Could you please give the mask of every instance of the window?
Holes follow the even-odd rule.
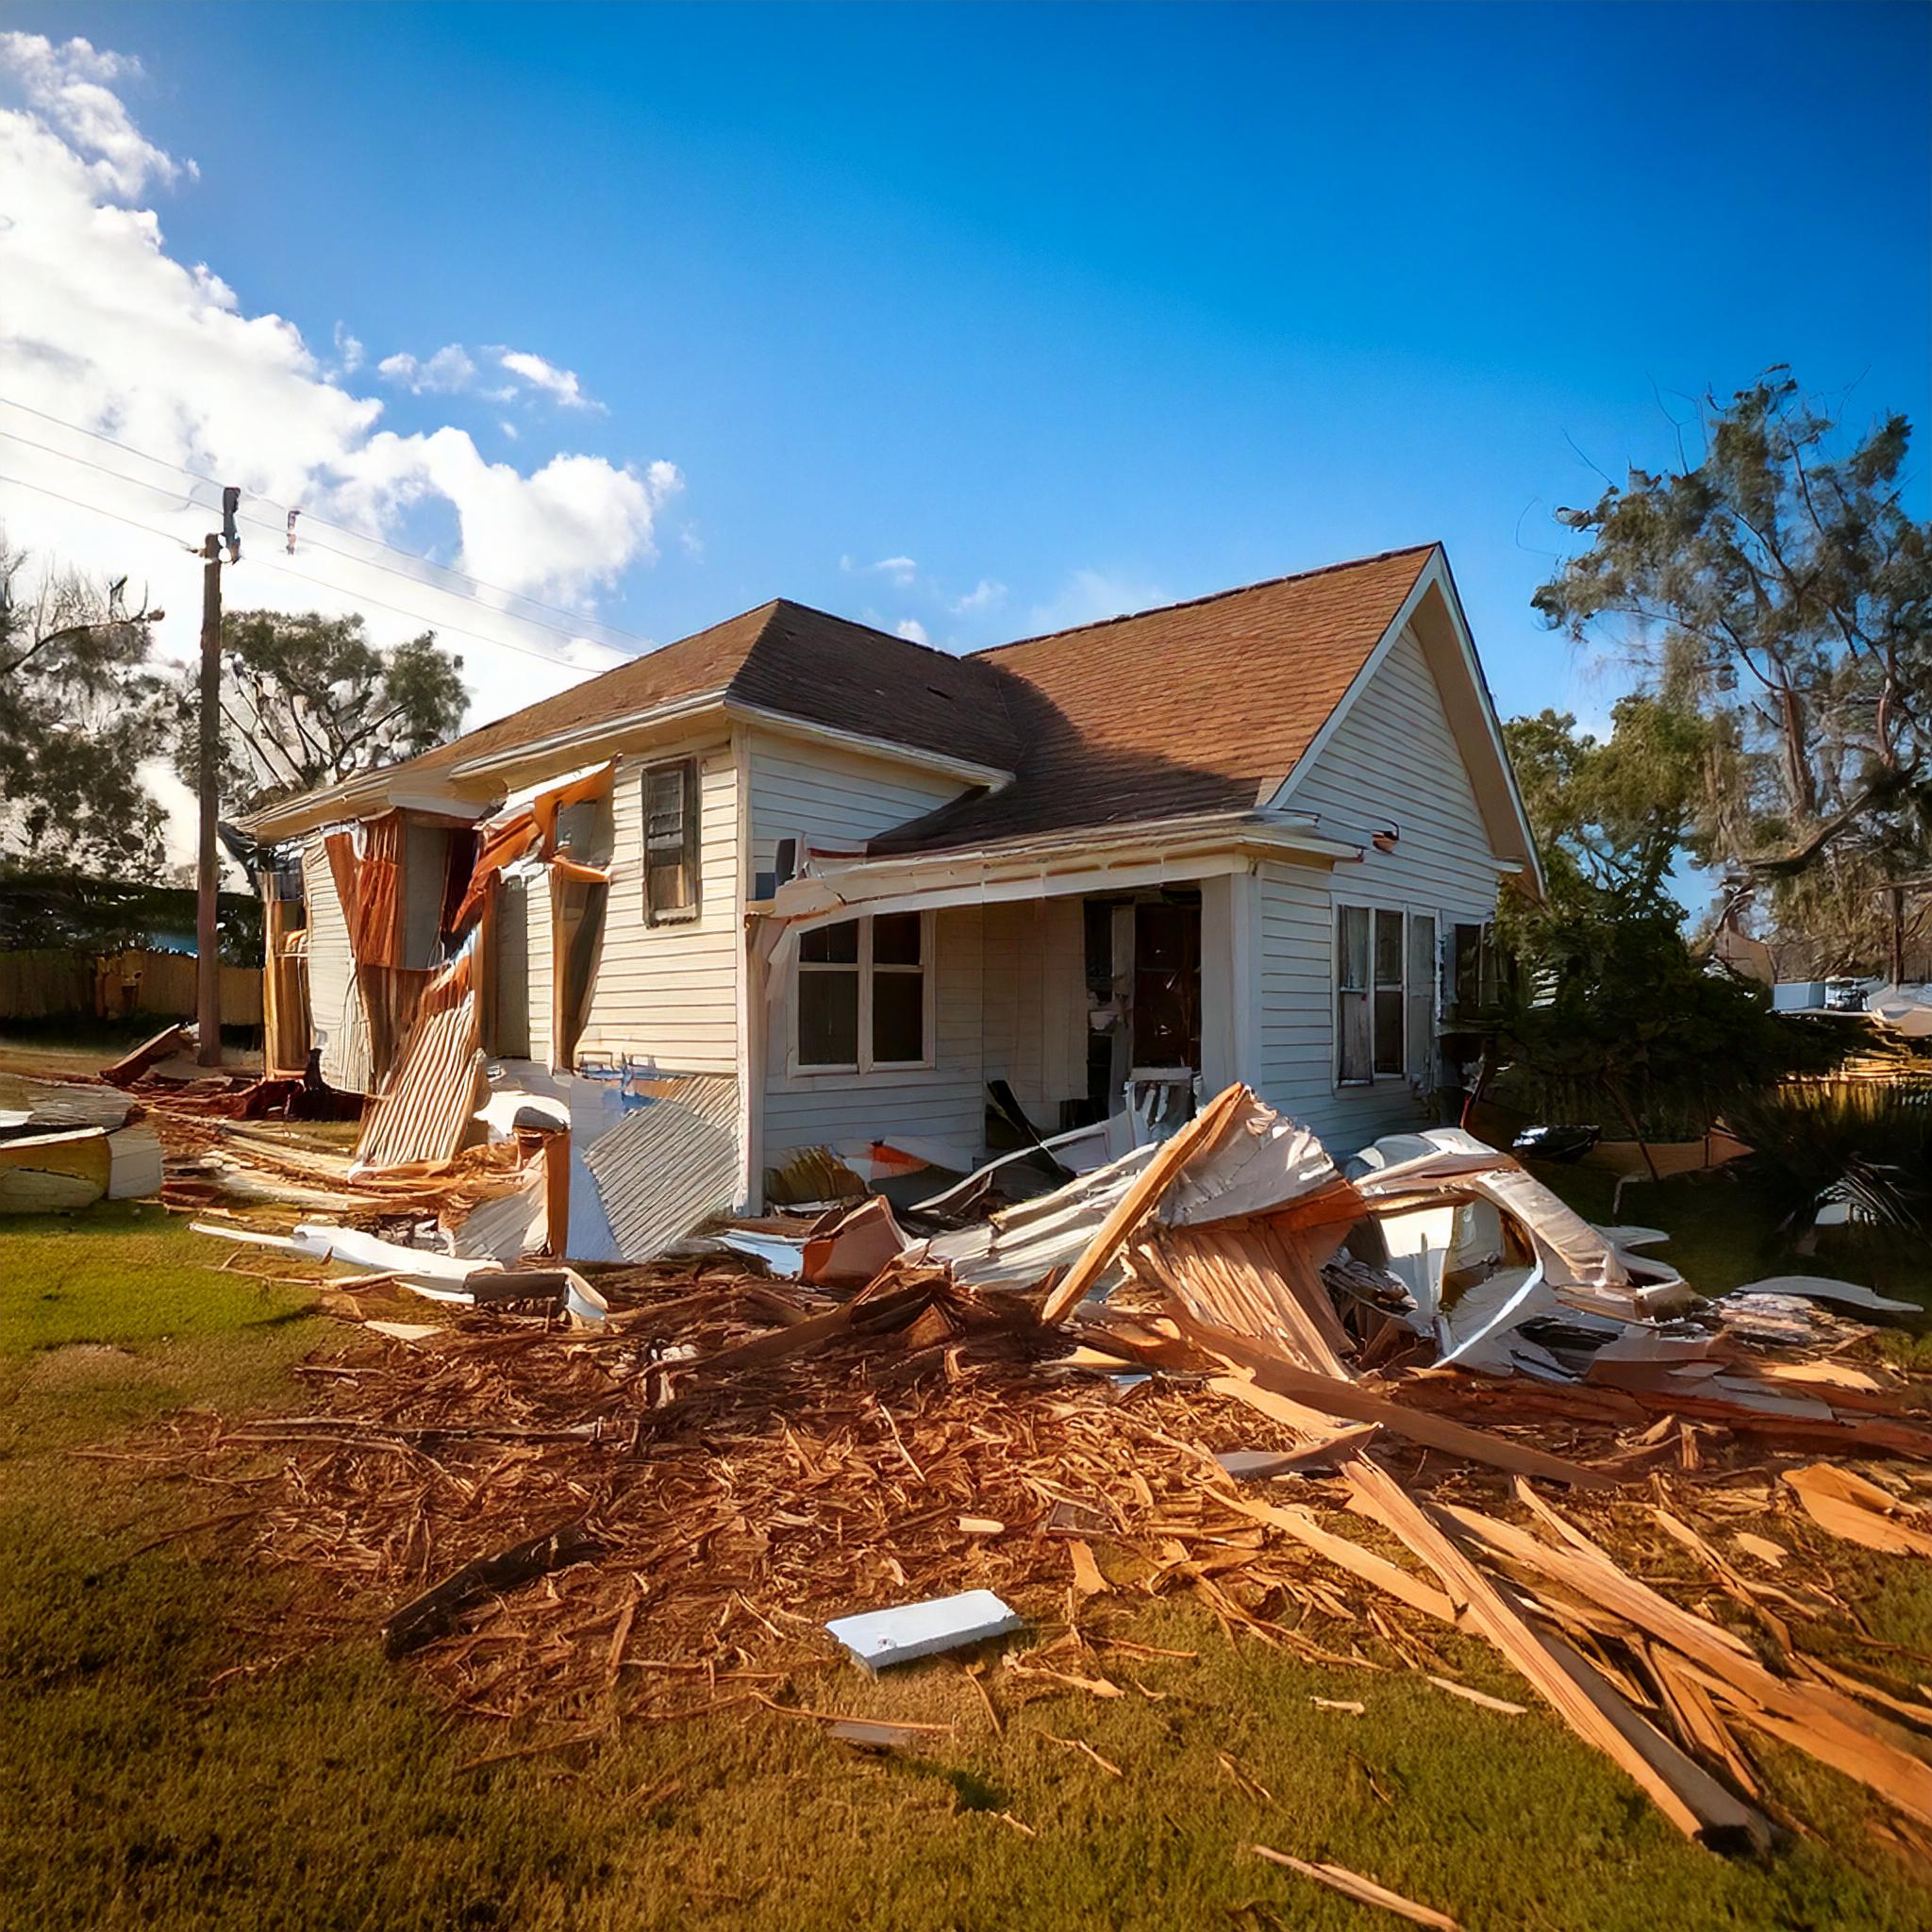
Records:
[[[1337,1079],[1340,1084],[1367,1083],[1380,1076],[1405,1076],[1433,1087],[1435,1071],[1437,923],[1434,915],[1341,905],[1337,908],[1336,988]]]
[[[1338,962],[1337,1035],[1339,1042],[1338,1076],[1342,1083],[1364,1082],[1373,1077],[1373,1012],[1370,1000],[1370,912],[1362,907],[1338,908]]]
[[[881,915],[871,920],[871,1063],[877,1066],[918,1065],[925,1059],[925,976],[923,957],[923,918],[918,912]]]
[[[645,908],[647,924],[694,920],[699,914],[699,802],[697,759],[685,759],[647,768],[643,774]]]
[[[1450,981],[1457,1019],[1473,1024],[1485,1009],[1496,1006],[1502,994],[1501,960],[1491,923],[1455,924],[1451,930]]]
[[[1374,915],[1374,1071],[1376,1074],[1400,1074],[1405,1071],[1404,915],[1399,911],[1377,909]]]
[[[1407,1073],[1424,1091],[1433,1091],[1437,1085],[1437,979],[1438,975],[1437,920],[1432,914],[1408,914],[1407,979]]]
[[[929,928],[926,917],[915,912],[867,916],[817,927],[801,935],[797,963],[793,1064],[797,1070],[857,1072],[927,1065],[931,1032],[927,963]]]

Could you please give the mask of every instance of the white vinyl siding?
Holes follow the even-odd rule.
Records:
[[[666,1073],[735,1073],[738,1062],[737,977],[742,956],[741,897],[735,885],[738,869],[738,791],[731,748],[722,741],[700,750],[677,749],[667,756],[693,758],[698,767],[700,905],[696,918],[652,925],[646,917],[643,859],[644,769],[666,762],[667,753],[621,759],[613,775],[610,886],[603,938],[587,1021],[576,1048],[578,1058],[641,1061]],[[550,936],[546,918],[540,946],[532,917],[532,1047],[536,1051],[538,953],[541,951],[547,1045]]]
[[[548,1066],[553,1054],[555,1036],[554,1014],[553,907],[552,891],[547,870],[539,868],[527,879],[525,891],[525,932],[527,947],[528,1050],[531,1059]]]
[[[791,1030],[789,991],[773,1001],[767,1039],[763,1158],[765,1167],[781,1165],[789,1153],[801,1148],[867,1142],[896,1133],[953,1142],[976,1155],[982,1146],[984,1112],[981,1041],[982,914],[978,908],[941,910],[933,916],[929,973],[933,980],[933,1062],[929,1067],[838,1074],[788,1073],[787,1058]]]
[[[1400,831],[1392,852],[1368,848],[1360,861],[1324,869],[1263,863],[1253,883],[1257,955],[1256,1071],[1263,1096],[1316,1131],[1340,1159],[1384,1133],[1425,1124],[1410,1083],[1429,1077],[1426,1063],[1411,1053],[1404,1076],[1343,1086],[1337,1079],[1337,906],[1380,908],[1435,920],[1436,948],[1454,923],[1487,920],[1494,908],[1497,880],[1491,847],[1432,674],[1413,635],[1405,631],[1288,803],[1290,809],[1319,813],[1322,829],[1356,838],[1393,826]],[[1409,989],[1411,1022],[1420,1022],[1419,989]]]
[[[773,871],[779,841],[792,839],[848,844],[878,835],[928,813],[962,793],[958,780],[872,757],[780,738],[769,733],[754,733],[749,737],[752,874]]]
[[[1008,1079],[1028,1118],[1045,1134],[1058,1130],[1061,1102],[1085,1096],[1087,1089],[1087,1009],[1083,901],[1075,897],[1046,900],[996,903],[984,908],[984,1077]]]

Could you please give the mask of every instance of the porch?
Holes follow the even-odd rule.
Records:
[[[1046,1137],[1117,1113],[1129,1094],[1172,1119],[1191,1114],[1196,1095],[1254,1075],[1256,1009],[1252,870],[1264,852],[1326,866],[1357,849],[1259,815],[1171,827],[1154,841],[1071,841],[1056,849],[886,859],[817,858],[755,913],[751,1066],[759,1070],[747,1169],[761,1180],[804,1148],[891,1145],[946,1168],[969,1167],[1038,1133]]]

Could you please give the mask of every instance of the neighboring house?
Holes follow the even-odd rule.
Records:
[[[550,804],[561,865],[512,864],[496,883],[477,949],[486,1052],[563,1067],[631,1062],[655,1074],[724,1074],[736,1083],[741,1196],[756,1205],[765,1173],[802,1147],[909,1140],[964,1160],[985,1151],[987,1083],[1004,1078],[1042,1132],[1118,1108],[1128,1080],[1245,1081],[1343,1153],[1424,1117],[1458,998],[1473,1000],[1500,877],[1540,888],[1535,848],[1443,552],[1424,545],[958,658],[781,600],[671,644],[425,756],[262,810],[247,829],[301,847],[300,897],[269,908],[282,1024],[271,1061],[300,1066],[312,1024],[327,1078],[366,1091],[393,1050],[394,1002],[358,984],[371,951],[348,927],[380,914],[386,959],[406,978],[437,963],[478,845],[511,798],[579,781]]]

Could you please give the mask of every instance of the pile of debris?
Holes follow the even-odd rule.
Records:
[[[85,1208],[102,1200],[149,1197],[162,1191],[163,1146],[150,1124],[136,1121],[136,1105],[125,1094],[90,1085],[33,1079],[0,1074],[0,1214],[63,1212]]]
[[[1132,1603],[1185,1589],[1229,1630],[1330,1665],[1416,1668],[1458,1690],[1434,1638],[1444,1627],[1486,1639],[1578,1736],[1617,1762],[1679,1827],[1720,1851],[1765,1851],[1778,1816],[1754,1740],[1794,1746],[1867,1787],[1906,1845],[1932,1852],[1932,1710],[1901,1652],[1865,1637],[1815,1547],[1932,1554],[1932,1389],[1879,1366],[1869,1328],[1822,1305],[1896,1309],[1849,1284],[1785,1279],[1710,1303],[1643,1250],[1656,1230],[1592,1228],[1512,1159],[1451,1130],[1383,1141],[1341,1174],[1313,1136],[1233,1087],[1178,1132],[985,1221],[914,1236],[876,1199],[801,1231],[724,1228],[696,1255],[596,1275],[428,1255],[309,1227],[286,1241],[365,1271],[335,1285],[365,1298],[400,1286],[464,1305],[453,1326],[371,1320],[367,1341],[313,1369],[326,1403],[315,1413],[233,1424],[186,1420],[169,1452],[234,1491],[225,1529],[264,1557],[325,1573],[460,1706],[500,1720],[541,1713],[581,1740],[617,1722],[763,1702],[842,1641],[907,1656],[1008,1627],[1008,1604],[1053,1641],[1017,1653],[1002,1682],[1117,1695],[1138,1647],[1118,1626]],[[851,1628],[851,1616],[915,1609],[917,1630]]]

